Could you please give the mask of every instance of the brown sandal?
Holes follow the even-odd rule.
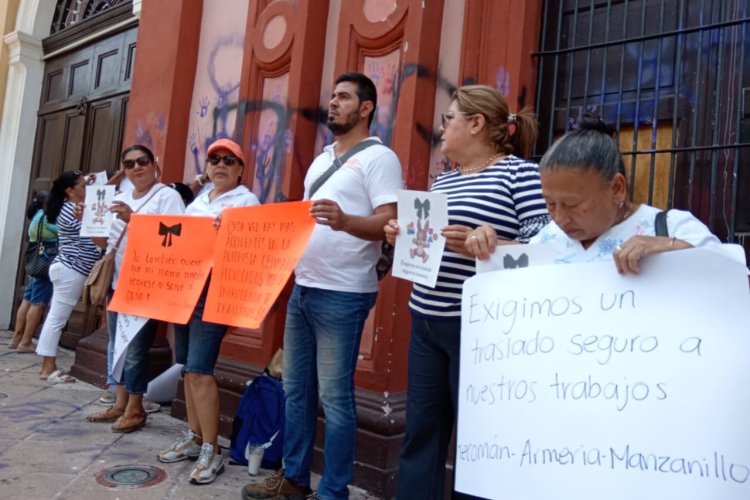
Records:
[[[147,414],[143,413],[144,414],[122,415],[112,426],[112,432],[129,433],[138,430],[146,424]]]
[[[95,423],[105,423],[114,422],[120,418],[124,414],[124,410],[116,409],[113,405],[104,410],[87,416],[87,421]]]

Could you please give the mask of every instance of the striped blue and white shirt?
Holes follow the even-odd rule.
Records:
[[[79,273],[87,276],[100,256],[100,250],[89,237],[80,237],[81,223],[74,215],[75,204],[66,200],[57,218],[56,223],[58,230],[58,254],[53,262],[58,262]]]
[[[538,165],[511,155],[478,173],[462,175],[456,170],[439,175],[432,186],[431,191],[447,194],[448,223],[464,225],[473,228],[486,224],[493,227],[500,238],[526,242],[548,223],[549,216],[542,194]],[[415,283],[409,303],[410,310],[415,316],[430,319],[460,319],[462,286],[464,281],[475,274],[475,260],[445,248],[435,288],[431,288]]]

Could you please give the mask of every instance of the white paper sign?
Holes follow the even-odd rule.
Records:
[[[111,225],[114,219],[114,214],[110,212],[110,208],[115,195],[115,186],[111,185],[91,185],[86,187],[85,208],[83,212],[83,216],[80,235],[92,237],[108,237]]]
[[[140,331],[149,319],[133,315],[118,313],[117,320],[115,342],[113,357],[113,366],[112,375],[115,380],[121,380],[121,376],[128,346],[131,341]]]
[[[499,270],[520,268],[532,266],[554,264],[555,251],[553,246],[548,244],[536,244],[532,245],[522,244],[508,244],[506,245],[498,245],[488,260],[476,260],[476,272],[481,273]]]
[[[662,500],[747,500],[750,496],[750,372],[748,361],[750,354],[750,295],[744,266],[703,248],[654,255],[641,262],[641,275],[618,276],[612,262],[532,267],[479,274],[466,281],[463,288],[456,489],[470,494],[507,500]]]
[[[93,174],[90,174],[94,176],[93,177],[92,179],[89,183],[89,185],[105,185],[108,181],[108,176],[106,171],[101,171]]]
[[[398,222],[400,231],[395,244],[392,275],[430,287],[435,287],[445,245],[445,241],[440,232],[448,223],[447,198],[445,194],[419,191],[401,190],[398,194]]]

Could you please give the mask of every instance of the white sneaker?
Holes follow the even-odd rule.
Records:
[[[197,442],[198,436],[189,429],[185,434],[168,448],[158,453],[157,459],[164,463],[171,463],[189,459],[194,460],[198,458],[201,452],[201,447]]]
[[[224,472],[225,460],[220,448],[218,453],[215,453],[213,445],[209,443],[204,443],[201,448],[200,455],[190,475],[190,483],[195,484],[207,484],[213,482],[220,473]]]
[[[152,413],[160,411],[161,407],[160,403],[156,403],[145,398],[143,398],[142,403],[145,412],[148,413]]]
[[[99,398],[97,403],[104,405],[113,405],[116,401],[116,396],[112,393],[110,389],[105,389]]]

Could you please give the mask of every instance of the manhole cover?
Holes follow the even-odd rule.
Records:
[[[113,488],[117,487],[130,488],[139,488],[152,486],[161,482],[166,478],[166,472],[161,468],[150,466],[129,465],[125,466],[118,466],[100,471],[96,477],[96,481],[103,486]]]

